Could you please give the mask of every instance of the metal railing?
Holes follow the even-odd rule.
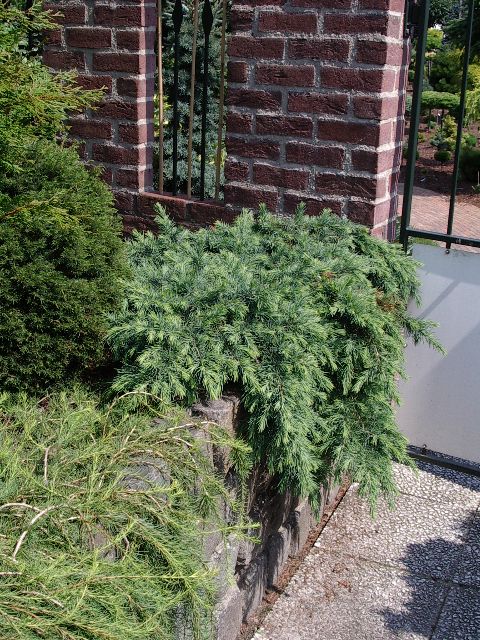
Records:
[[[409,6],[415,3],[419,18],[418,33],[416,51],[416,61],[413,91],[405,180],[403,207],[400,228],[400,239],[406,251],[409,238],[422,238],[446,243],[447,252],[453,244],[480,248],[480,238],[473,238],[460,236],[453,234],[453,226],[460,168],[460,159],[462,148],[462,136],[464,126],[469,64],[471,55],[475,0],[467,0],[468,8],[463,57],[463,67],[454,159],[447,227],[444,233],[417,229],[410,226],[419,125],[421,116],[421,104],[430,9],[430,0],[423,0],[413,3],[407,0]],[[407,17],[413,13],[410,9],[407,13]]]
[[[158,0],[157,43],[157,81],[158,111],[156,115],[158,128],[158,190],[163,193],[166,188],[174,195],[184,193],[189,197],[195,196],[202,200],[207,197],[220,198],[222,182],[224,125],[225,75],[228,0],[199,0],[164,2]],[[188,38],[189,48],[187,53],[181,37]],[[208,166],[209,186],[205,185]],[[187,63],[185,57],[188,52],[191,60]],[[212,43],[216,47],[212,54]],[[166,118],[168,111],[172,119]]]

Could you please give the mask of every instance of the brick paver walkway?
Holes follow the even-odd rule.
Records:
[[[418,474],[397,464],[394,472],[400,492],[394,511],[381,502],[375,521],[371,518],[368,505],[359,498],[355,486],[350,489],[298,571],[266,617],[253,640],[480,640],[480,479],[426,464]]]
[[[448,196],[436,193],[426,189],[415,187],[412,201],[411,226],[418,229],[436,231],[446,233],[450,200]],[[455,209],[453,233],[460,236],[480,238],[480,208],[472,203],[457,202]],[[402,212],[403,196],[403,186],[401,183],[398,212]],[[456,247],[463,250],[471,250],[478,251],[478,249],[471,249],[467,247]]]

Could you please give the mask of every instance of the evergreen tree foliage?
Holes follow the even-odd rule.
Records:
[[[119,304],[121,294],[120,278],[126,275],[120,225],[114,211],[111,194],[96,172],[86,170],[73,149],[60,148],[55,142],[23,139],[22,148],[12,148],[11,153],[3,155],[4,164],[8,166],[0,175],[0,297],[0,385],[4,388],[42,387],[63,381],[65,377],[99,365],[104,357],[103,335],[106,329],[105,312]]]
[[[374,502],[380,493],[393,494],[391,460],[407,462],[406,441],[395,425],[393,402],[397,401],[396,377],[403,374],[404,332],[435,345],[428,322],[411,317],[406,310],[408,300],[417,294],[416,263],[396,246],[371,237],[367,230],[325,212],[318,217],[306,217],[301,206],[294,219],[273,217],[263,208],[257,218],[245,211],[232,226],[220,223],[196,233],[175,226],[162,211],[158,218],[159,236],[137,234],[128,247],[133,276],[126,284],[126,300],[122,311],[112,316],[109,342],[121,366],[113,386],[118,391],[152,391],[166,403],[176,400],[190,404],[203,394],[216,399],[228,384],[240,384],[248,417],[244,431],[257,461],[265,462],[270,472],[278,476],[280,488],[311,499],[315,505],[319,487],[331,474],[337,479],[347,474],[360,484],[361,492]]]
[[[119,398],[110,406],[102,406],[98,399],[79,387],[46,397],[39,402],[24,395],[0,394],[0,633],[1,640],[153,640],[174,640],[180,637],[181,624],[185,624],[191,640],[211,640],[211,610],[215,594],[213,571],[203,562],[202,551],[205,533],[219,530],[225,537],[242,529],[242,524],[224,523],[218,506],[227,504],[237,519],[241,512],[204,452],[213,446],[228,446],[240,472],[248,472],[248,448],[213,425],[197,425],[193,433],[191,421],[179,413],[166,417],[159,414],[157,401],[144,395]]]

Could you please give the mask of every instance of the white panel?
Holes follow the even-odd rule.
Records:
[[[400,427],[412,444],[475,462],[480,462],[480,253],[453,250],[447,255],[444,248],[437,246],[414,244],[413,255],[424,265],[419,274],[422,282],[422,306],[420,310],[412,308],[414,314],[434,320],[440,324],[436,333],[448,353],[445,357],[423,345],[407,345],[406,364],[409,381],[400,383],[400,391],[403,401],[398,411],[398,419]]]

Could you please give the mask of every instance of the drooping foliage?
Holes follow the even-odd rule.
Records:
[[[128,248],[133,277],[128,281],[124,309],[112,318],[109,342],[121,366],[113,386],[117,391],[147,390],[159,395],[166,403],[175,400],[191,403],[203,392],[215,399],[230,382],[240,384],[248,417],[245,432],[257,460],[265,461],[270,471],[279,477],[280,487],[315,500],[319,486],[331,473],[339,479],[344,473],[360,483],[362,493],[374,501],[380,492],[393,493],[391,459],[407,462],[406,441],[396,427],[392,404],[397,398],[396,377],[403,372],[404,329],[417,340],[433,341],[428,323],[412,318],[406,310],[408,300],[417,294],[416,264],[397,247],[371,237],[366,229],[337,218],[327,212],[318,217],[305,217],[301,207],[294,219],[274,217],[263,209],[257,218],[245,211],[232,226],[223,224],[195,233],[177,227],[162,213],[158,217],[159,237],[137,235]]]
[[[78,387],[35,401],[25,396],[0,395],[0,637],[4,640],[36,640],[40,638],[78,640],[173,640],[181,636],[183,624],[193,640],[211,639],[211,607],[214,597],[214,574],[202,561],[203,536],[214,529],[226,535],[241,529],[241,524],[223,522],[218,507],[226,502],[236,518],[241,515],[205,452],[214,444],[231,448],[239,472],[247,472],[249,449],[239,440],[232,441],[219,427],[201,424],[192,432],[184,415],[160,416],[154,399],[143,396],[122,398],[104,408],[95,397]]]

